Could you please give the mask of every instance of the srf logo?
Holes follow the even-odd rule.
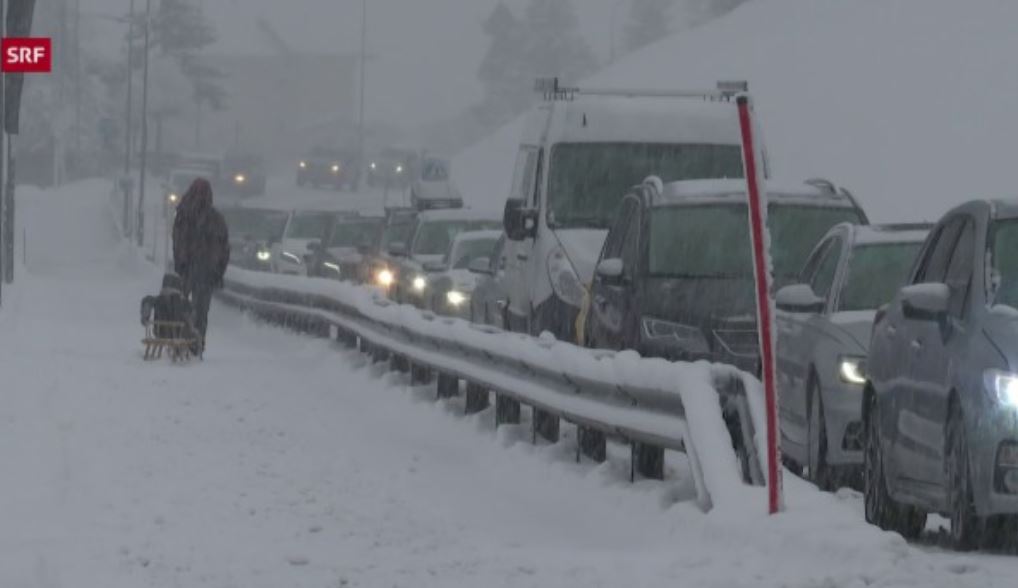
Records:
[[[50,38],[3,38],[1,47],[2,53],[2,68],[4,72],[15,73],[48,73],[52,71],[52,42]]]

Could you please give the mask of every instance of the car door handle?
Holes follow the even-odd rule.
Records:
[[[915,339],[911,341],[910,346],[913,350],[914,351],[919,351],[923,348],[923,344],[920,340],[916,339]]]

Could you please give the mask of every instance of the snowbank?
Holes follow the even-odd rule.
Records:
[[[1018,78],[1012,74],[1018,64],[1017,3],[1006,0],[896,0],[753,0],[721,19],[671,37],[626,58],[584,83],[601,86],[671,88],[702,87],[720,79],[749,79],[775,173],[786,178],[825,176],[854,190],[874,220],[933,220],[954,204],[973,197],[1006,197],[1016,194],[1010,177],[1018,119],[1011,110],[1018,95]],[[501,208],[509,188],[520,124],[517,120],[457,157],[454,169],[466,199],[475,206]]]

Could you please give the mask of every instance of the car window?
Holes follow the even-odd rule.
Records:
[[[838,238],[833,238],[828,246],[823,258],[820,262],[810,284],[816,295],[822,298],[827,298],[831,291],[840,259],[841,247],[841,240]]]
[[[522,147],[519,153],[517,161],[513,184],[513,198],[525,201],[530,201],[531,190],[534,184],[537,165],[538,151],[535,147]]]
[[[938,229],[935,240],[927,251],[922,265],[916,275],[914,283],[944,283],[948,264],[963,223],[963,219],[959,218],[950,219]]]
[[[950,263],[947,269],[945,282],[949,287],[951,295],[949,306],[949,312],[954,316],[959,318],[963,316],[969,293],[973,268],[975,249],[975,224],[972,219],[968,219],[963,222],[961,231],[951,257]]]
[[[800,273],[799,279],[799,283],[804,284],[811,283],[818,266],[819,266],[832,242],[833,238],[829,238],[816,247],[806,262]]]
[[[637,204],[634,198],[628,198],[624,203],[610,230],[603,249],[602,258],[607,259],[620,258],[622,255],[622,251],[625,235],[629,220],[637,208]]]
[[[505,266],[505,259],[506,251],[505,247],[506,243],[506,238],[504,234],[503,236],[499,238],[492,256],[489,261],[489,269],[493,274],[504,270]]]
[[[624,264],[624,272],[627,277],[632,277],[638,268],[639,262],[640,231],[642,215],[640,209],[634,205],[632,212],[629,215],[626,225],[626,229],[622,238],[622,257]]]

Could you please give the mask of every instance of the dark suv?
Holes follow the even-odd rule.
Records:
[[[615,349],[635,349],[643,355],[679,360],[706,359],[729,363],[756,372],[758,360],[753,271],[744,180],[711,180],[674,182],[663,186],[658,181],[647,181],[627,195],[606,240],[594,274],[584,339],[590,346]],[[793,281],[818,240],[833,226],[843,222],[866,223],[866,216],[848,193],[824,182],[776,188],[769,182],[769,218],[776,286]]]
[[[323,240],[310,242],[305,260],[308,275],[355,282],[361,282],[360,268],[365,255],[370,252],[372,243],[376,241],[383,228],[384,218],[380,216],[362,216],[356,213],[344,213],[335,214],[326,231]]]
[[[910,537],[920,534],[929,511],[950,516],[952,541],[958,549],[975,548],[981,539],[993,540],[999,534],[991,532],[1018,513],[1018,203],[972,201],[949,212],[931,232],[906,283],[875,322],[863,398],[865,510],[867,521]]]

